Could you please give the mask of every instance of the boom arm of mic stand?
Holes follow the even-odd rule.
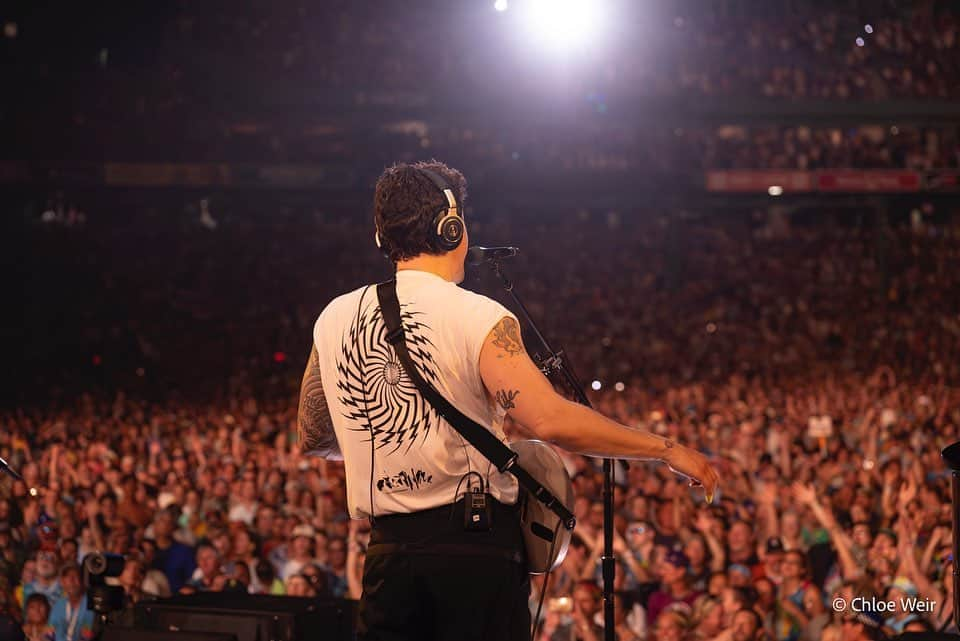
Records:
[[[616,568],[613,550],[613,494],[614,476],[613,459],[603,458],[603,513],[604,549],[601,564],[603,581],[604,641],[615,641],[615,626],[613,588]],[[513,283],[503,271],[499,261],[491,261],[493,270],[500,280],[504,289],[510,296],[524,320],[534,333],[548,354],[540,363],[550,371],[559,372],[573,390],[578,402],[584,406],[593,408],[579,380],[562,351],[555,352],[532,319],[526,307],[516,293]]]

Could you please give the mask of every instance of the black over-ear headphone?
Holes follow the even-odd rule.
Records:
[[[428,177],[433,184],[441,191],[447,202],[447,206],[440,210],[435,217],[433,226],[435,233],[434,243],[437,248],[447,252],[457,248],[463,239],[465,228],[462,213],[453,190],[441,175],[431,170],[419,168],[416,170]],[[384,250],[378,229],[375,235],[377,247]]]

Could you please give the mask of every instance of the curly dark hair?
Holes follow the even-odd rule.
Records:
[[[448,205],[445,198],[428,176],[417,170],[424,169],[432,171],[442,176],[453,190],[462,214],[467,194],[466,181],[461,172],[435,160],[411,164],[399,163],[386,169],[376,183],[374,199],[374,221],[380,237],[382,249],[394,263],[423,254],[439,255],[446,252],[436,241],[435,221],[438,213]]]

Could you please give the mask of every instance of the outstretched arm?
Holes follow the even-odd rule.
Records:
[[[504,316],[487,336],[480,355],[480,373],[488,393],[516,421],[538,438],[552,442],[569,451],[587,455],[664,461],[675,471],[704,486],[707,500],[711,500],[719,480],[717,474],[701,453],[646,431],[621,425],[582,405],[569,401],[558,394],[528,356],[521,340],[519,326],[513,318]]]
[[[845,531],[840,527],[832,513],[821,504],[817,498],[816,492],[812,485],[805,485],[798,482],[793,485],[793,493],[800,502],[808,506],[823,528],[827,530],[836,547],[838,557],[841,567],[841,575],[846,580],[852,580],[862,577],[863,571],[857,563],[852,551],[852,541]]]
[[[298,414],[298,441],[302,452],[327,458],[339,460],[343,458],[336,436],[323,390],[317,349],[314,345],[308,360],[301,384]]]

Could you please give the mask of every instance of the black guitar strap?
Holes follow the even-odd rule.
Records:
[[[462,413],[420,375],[408,351],[401,321],[400,305],[397,296],[395,279],[377,285],[377,295],[382,315],[387,331],[387,340],[393,347],[402,366],[421,394],[451,426],[483,455],[494,464],[501,473],[508,472],[516,477],[520,485],[559,517],[565,528],[573,530],[576,520],[574,516],[560,500],[517,463],[517,455],[491,432]]]

